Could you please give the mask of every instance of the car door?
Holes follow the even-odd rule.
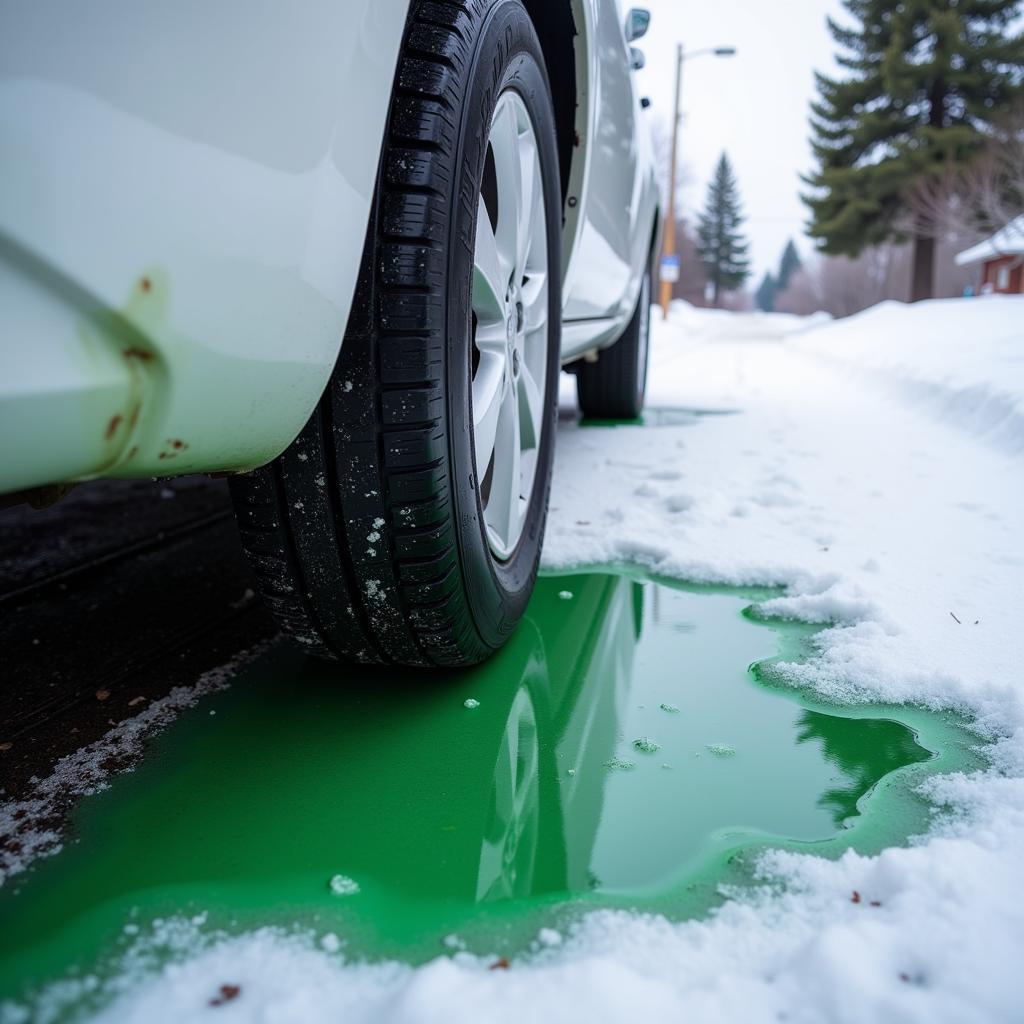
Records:
[[[625,303],[635,300],[635,267],[640,161],[637,132],[639,105],[624,29],[624,15],[618,0],[586,0],[590,31],[589,48],[591,86],[594,98],[590,110],[588,167],[578,241],[565,282],[564,319],[568,321],[621,317]]]

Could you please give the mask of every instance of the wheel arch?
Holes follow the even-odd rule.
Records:
[[[562,269],[564,277],[572,260],[582,223],[582,213],[586,203],[588,155],[592,124],[593,72],[590,50],[593,0],[522,0],[538,35],[551,89],[555,119],[563,209]]]
[[[575,37],[579,31],[571,0],[522,0],[532,20],[540,42],[550,84],[555,117],[563,203],[568,199],[570,172],[576,140],[577,88]]]
[[[660,251],[662,246],[663,238],[664,216],[659,203],[655,208],[651,233],[651,238],[649,252],[649,259],[653,270]]]

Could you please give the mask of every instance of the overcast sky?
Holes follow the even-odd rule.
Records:
[[[676,43],[681,41],[687,51],[721,45],[734,45],[738,52],[733,58],[702,56],[684,64],[680,156],[689,181],[682,195],[688,220],[703,205],[708,180],[721,151],[727,151],[737,173],[745,211],[755,273],[753,288],[766,269],[775,269],[786,239],[793,236],[803,256],[813,246],[802,234],[807,211],[799,199],[799,174],[811,168],[807,121],[809,100],[814,96],[813,70],[832,70],[834,46],[825,26],[826,14],[843,15],[839,0],[786,0],[782,3],[763,0],[642,0],[653,15],[649,35],[638,42],[648,61],[638,74],[643,93],[653,100],[652,114],[670,130]],[[630,0],[620,0],[625,11]]]

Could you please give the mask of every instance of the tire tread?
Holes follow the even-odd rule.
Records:
[[[577,393],[581,411],[586,418],[634,419],[642,413],[645,382],[640,380],[640,368],[638,364],[638,349],[643,320],[641,306],[645,299],[645,292],[642,288],[633,315],[621,337],[611,346],[600,353],[595,363],[582,363],[577,366]]]
[[[446,452],[447,413],[443,389],[446,312],[440,289],[445,275],[447,226],[455,173],[459,80],[469,63],[472,18],[480,18],[488,5],[480,0],[418,0],[412,4],[398,65],[380,163],[375,210],[367,235],[356,297],[337,366],[323,400],[297,441],[275,464],[231,480],[243,544],[251,558],[262,593],[288,633],[311,653],[359,661],[444,666],[471,664],[491,653],[474,625],[461,577],[455,534],[448,512],[452,507]],[[344,580],[343,594],[328,595],[326,581]]]

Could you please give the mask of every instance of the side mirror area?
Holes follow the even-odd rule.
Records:
[[[627,42],[632,42],[642,37],[648,32],[651,16],[648,10],[641,8],[631,8],[626,16],[625,29],[625,37]]]

